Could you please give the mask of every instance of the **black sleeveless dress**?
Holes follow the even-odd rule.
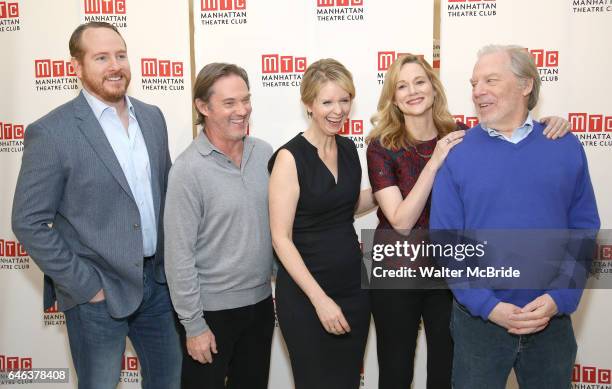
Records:
[[[311,302],[281,265],[276,282],[276,306],[280,327],[289,352],[296,389],[346,389],[358,389],[370,319],[369,291],[361,289],[361,251],[357,235],[353,226],[353,217],[360,190],[361,170],[359,159],[354,143],[349,139],[336,135],[338,155],[338,183],[318,155],[317,149],[300,134],[280,148],[290,151],[295,159],[300,190],[293,227],[293,241],[310,272],[328,296],[340,306],[351,328],[351,332],[340,336],[327,333],[321,323]],[[278,150],[272,157],[268,167],[271,172]]]

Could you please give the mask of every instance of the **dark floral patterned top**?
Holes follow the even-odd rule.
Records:
[[[383,147],[377,139],[369,143],[367,150],[368,173],[373,193],[390,186],[398,186],[403,199],[411,191],[423,169],[433,153],[438,139],[435,138],[415,145],[395,150],[390,150]],[[413,228],[418,229],[427,229],[429,225],[429,219],[431,196],[429,196],[426,205]],[[391,229],[392,227],[380,208],[377,212],[379,222],[377,229]],[[466,130],[467,126],[462,123],[458,123],[456,130]]]

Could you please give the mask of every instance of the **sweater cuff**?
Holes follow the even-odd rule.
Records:
[[[491,295],[481,306],[480,310],[479,315],[483,320],[487,321],[489,320],[489,316],[494,308],[502,301],[498,300],[492,292]]]
[[[457,301],[465,307],[466,307],[471,315],[481,317],[483,320],[488,321],[488,317],[493,309],[500,301],[491,290],[485,289],[466,289],[464,290],[454,290],[453,292]]]
[[[185,329],[187,337],[194,337],[200,335],[210,329],[204,318],[201,316],[192,320],[180,320]]]
[[[583,291],[582,289],[556,289],[547,291],[557,306],[558,311],[557,315],[569,315],[573,313],[577,308]]]

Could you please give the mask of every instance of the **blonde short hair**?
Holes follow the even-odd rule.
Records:
[[[315,99],[322,87],[329,81],[335,82],[351,96],[351,101],[355,96],[355,87],[353,81],[352,75],[345,66],[335,59],[328,58],[319,60],[311,64],[306,70],[302,79],[300,87],[301,101],[306,105],[311,105]]]

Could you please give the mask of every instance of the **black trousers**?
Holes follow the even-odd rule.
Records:
[[[272,297],[268,298],[256,304],[238,308],[218,311],[205,311],[204,316],[215,337],[218,353],[213,355],[213,363],[202,364],[191,357],[187,352],[183,338],[183,349],[182,389],[267,389],[269,372],[271,345],[274,327],[274,311]]]
[[[276,305],[279,325],[288,350],[294,381],[294,389],[359,389],[364,354],[371,318],[369,291],[359,288],[345,291],[343,295],[330,293],[330,297],[340,306],[345,317],[351,328],[349,333],[342,335],[334,335],[326,332],[311,302],[282,267],[277,275],[276,292]]]
[[[379,389],[409,389],[413,379],[413,366],[419,326],[422,316],[424,324],[427,346],[427,389],[450,389],[452,368],[453,348],[449,325],[452,308],[452,293],[448,290],[392,290],[372,289],[371,294],[371,307],[376,329],[378,362],[379,366]]]

